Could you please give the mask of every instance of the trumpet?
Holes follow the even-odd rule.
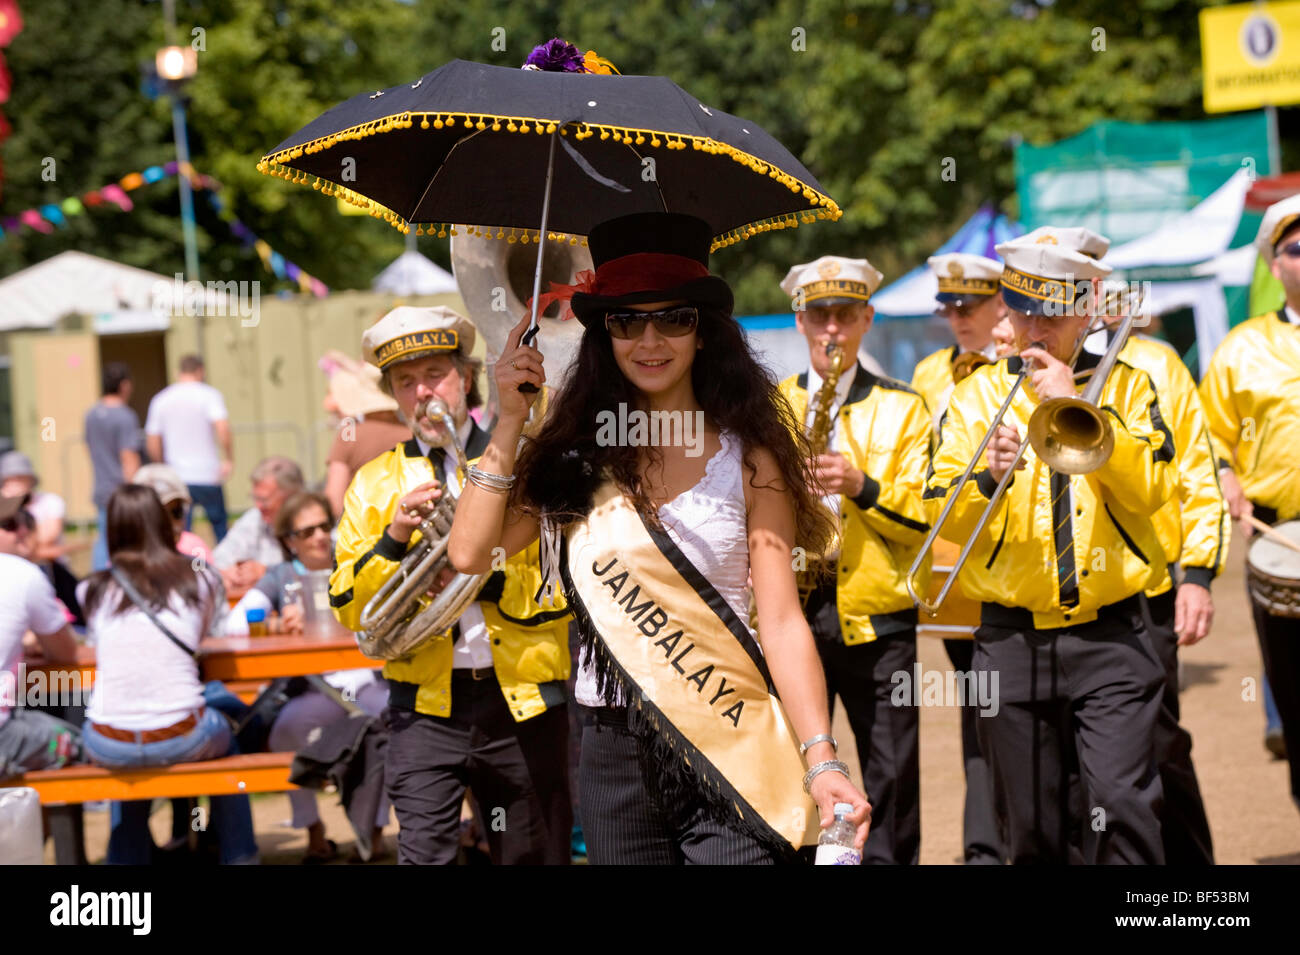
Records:
[[[359,650],[368,658],[389,661],[408,657],[430,641],[443,635],[463,613],[485,584],[487,575],[459,574],[431,600],[425,594],[444,568],[451,567],[447,555],[448,539],[453,521],[457,497],[444,485],[440,498],[434,502],[418,527],[419,540],[403,557],[397,570],[388,578],[363,609],[360,621],[362,629],[356,636]],[[445,403],[435,398],[415,408],[414,421],[423,417],[441,421],[446,435],[443,446],[454,449],[461,475],[467,472],[468,464],[464,451],[457,440],[455,423]]]
[[[932,617],[936,616],[987,523],[996,509],[1027,449],[1032,446],[1038,458],[1055,471],[1071,475],[1089,473],[1103,466],[1113,451],[1114,431],[1097,402],[1113,367],[1132,330],[1135,316],[1130,312],[1122,321],[1107,350],[1091,375],[1082,396],[1054,398],[1043,401],[1033,412],[1015,458],[1001,479],[954,563],[950,573],[932,602],[918,595],[915,581],[961,490],[983,458],[988,445],[1026,379],[1035,369],[1033,361],[1026,361],[958,481],[952,486],[937,520],[927,536],[906,577],[907,590],[918,607]],[[1072,368],[1081,353],[1085,338],[1096,329],[1089,325],[1080,335],[1069,363]],[[1043,347],[1036,341],[1032,347]]]

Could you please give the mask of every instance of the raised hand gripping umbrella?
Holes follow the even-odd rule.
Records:
[[[689,213],[711,224],[715,250],[764,232],[842,215],[802,163],[757,124],[707,106],[664,77],[585,72],[604,62],[556,39],[536,49],[523,70],[455,60],[410,83],[359,95],[325,112],[263,157],[257,168],[359,205],[404,232],[444,236],[462,222],[470,234],[539,244],[529,336],[536,332],[543,249],[540,236],[578,243],[599,221],[635,212],[662,211]],[[565,156],[556,162],[557,143]]]

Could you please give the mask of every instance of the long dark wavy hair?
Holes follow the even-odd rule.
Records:
[[[583,334],[574,363],[559,391],[551,397],[548,414],[536,435],[526,440],[518,460],[512,504],[528,514],[546,513],[559,526],[584,518],[590,511],[595,491],[608,474],[645,518],[659,523],[641,474],[639,447],[597,444],[598,413],[607,410],[615,413],[622,402],[630,409],[646,407],[644,395],[624,376],[617,363],[608,331],[601,322],[593,322]],[[701,307],[697,335],[702,347],[696,352],[690,373],[694,394],[712,426],[733,432],[742,442],[745,463],[753,470],[753,451],[764,448],[771,452],[780,470],[782,487],[792,502],[796,520],[796,545],[820,554],[835,531],[829,512],[809,490],[812,477],[804,430],[773,378],[756,360],[739,325],[729,312]],[[659,453],[654,448],[646,449],[652,457]]]
[[[177,551],[175,533],[171,519],[153,489],[144,485],[123,484],[114,491],[107,502],[107,545],[112,564],[123,573],[154,609],[160,609],[168,604],[172,595],[179,595],[187,605],[199,605],[202,599],[197,576],[190,559]],[[95,611],[113,580],[110,571],[104,570],[90,576],[84,613],[88,619]],[[111,612],[118,615],[133,606],[130,598],[123,591],[118,602]]]

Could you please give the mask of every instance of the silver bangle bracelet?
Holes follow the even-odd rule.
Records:
[[[475,465],[470,465],[467,471],[467,477],[470,483],[486,491],[493,493],[506,493],[511,489],[516,480],[516,475],[502,475],[484,471],[480,469]]]
[[[833,751],[838,752],[838,744],[836,739],[828,733],[821,733],[800,744],[800,756],[805,755],[809,749],[819,743],[826,742],[831,744]]]
[[[848,766],[840,760],[828,760],[817,763],[810,768],[803,778],[803,785],[805,792],[810,794],[811,781],[821,774],[829,771],[841,773],[846,779],[851,779]]]

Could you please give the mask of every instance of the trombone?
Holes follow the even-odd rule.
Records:
[[[1123,319],[1108,348],[1090,377],[1082,395],[1047,399],[1034,410],[1014,460],[1001,479],[960,552],[939,592],[931,603],[919,595],[916,588],[916,579],[961,490],[983,458],[988,445],[1025,380],[1035,369],[1033,360],[1025,361],[1011,389],[1001,405],[960,478],[950,488],[943,508],[921,547],[906,577],[906,587],[916,605],[932,617],[936,616],[981,533],[997,507],[1028,447],[1032,445],[1038,458],[1054,470],[1071,475],[1089,473],[1103,466],[1112,453],[1114,440],[1112,426],[1097,406],[1102,390],[1133,326],[1136,310],[1131,310]],[[1090,323],[1080,335],[1069,364],[1073,367],[1082,351],[1085,339],[1096,329]]]

